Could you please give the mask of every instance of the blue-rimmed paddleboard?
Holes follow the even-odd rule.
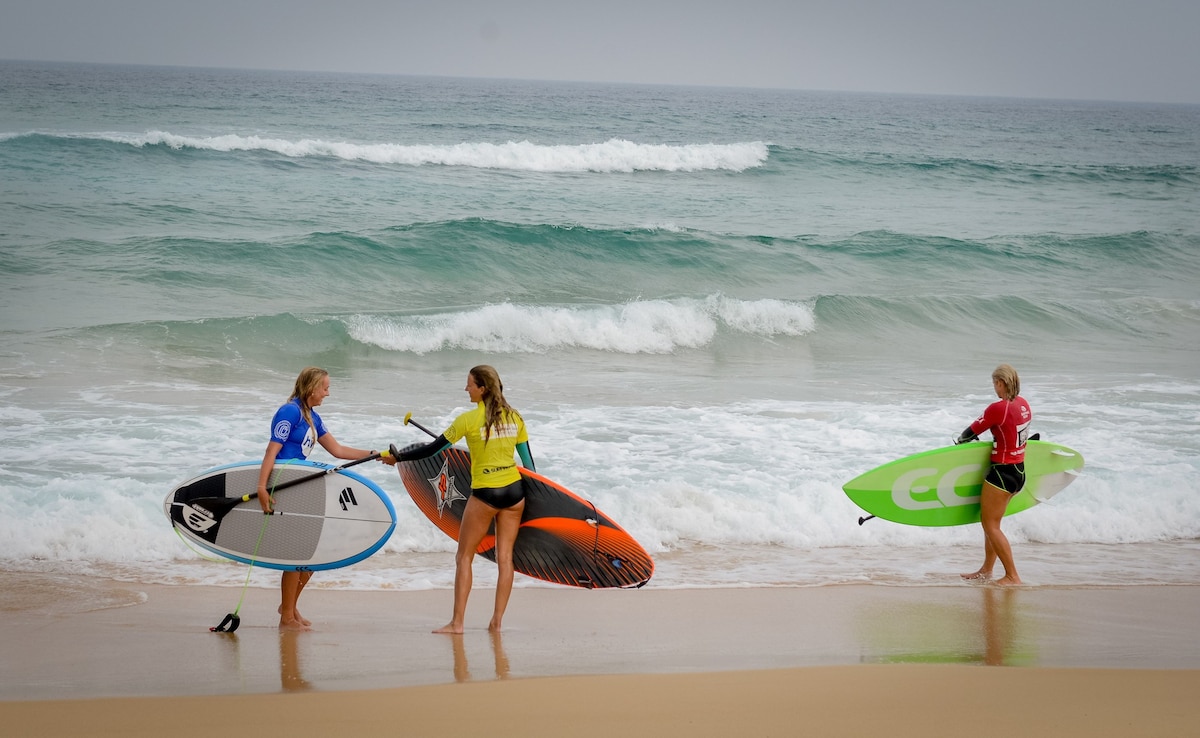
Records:
[[[394,508],[386,493],[371,481],[359,475],[318,462],[296,460],[276,463],[271,485],[281,485],[305,477],[313,477],[274,492],[275,514],[265,517],[258,499],[240,500],[255,493],[262,461],[247,461],[213,468],[179,485],[166,496],[163,510],[184,539],[210,552],[233,560],[279,570],[313,571],[340,568],[365,559],[384,545],[397,524]]]

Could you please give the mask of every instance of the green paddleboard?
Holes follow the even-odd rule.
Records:
[[[980,522],[979,500],[992,446],[990,442],[980,441],[926,451],[890,462],[865,473],[844,484],[843,490],[855,504],[876,517],[898,523],[920,526],[951,526]],[[1048,500],[1072,482],[1085,464],[1082,455],[1062,445],[1041,441],[1029,441],[1026,450],[1026,485],[1010,502],[1005,515],[1011,515]]]

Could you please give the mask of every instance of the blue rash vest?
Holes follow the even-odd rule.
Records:
[[[281,444],[282,448],[276,458],[278,460],[301,459],[307,458],[319,438],[328,432],[316,410],[310,410],[314,428],[304,419],[299,399],[294,399],[279,408],[272,419],[270,440]]]

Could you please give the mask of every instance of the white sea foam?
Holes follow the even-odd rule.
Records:
[[[539,470],[593,501],[664,562],[656,586],[810,585],[853,580],[913,584],[976,565],[981,539],[978,526],[932,529],[856,520],[862,514],[839,489],[842,482],[884,461],[944,443],[950,417],[971,415],[973,399],[932,417],[923,402],[830,402],[754,401],[704,405],[532,405],[521,407],[533,431]],[[82,570],[141,581],[206,582],[238,587],[244,580],[245,568],[206,560],[171,534],[160,505],[170,487],[206,467],[261,454],[266,422],[257,409],[200,404],[176,408],[187,424],[136,401],[121,410],[111,392],[31,434],[27,429],[0,429],[10,462],[0,469],[0,567]],[[1023,555],[1029,547],[1054,544],[1030,575],[1059,583],[1112,582],[1110,567],[1087,556],[1088,547],[1192,540],[1199,537],[1200,499],[1194,491],[1195,467],[1151,438],[1129,441],[1128,430],[1165,421],[1130,412],[1125,426],[1098,424],[1084,412],[1070,413],[1074,399],[1058,403],[1043,400],[1038,406],[1059,441],[1084,450],[1089,462],[1082,477],[1052,501],[1006,521],[1006,531]],[[411,505],[395,473],[372,465],[361,470],[394,497],[399,521],[395,535],[371,561],[318,577],[327,587],[415,589],[450,586],[452,544]],[[322,412],[343,439],[393,439],[403,444],[421,437],[400,422],[391,406],[343,399]],[[1138,567],[1119,575],[1124,583],[1196,581],[1200,565],[1166,547],[1158,567]],[[459,410],[421,418],[429,427],[442,428]],[[258,572],[254,586],[275,586],[275,575]],[[481,582],[494,575],[491,568],[480,566]],[[1076,418],[1064,426],[1054,418]]]
[[[221,151],[266,151],[289,157],[331,157],[354,161],[415,166],[436,165],[544,172],[597,172],[742,170],[762,166],[768,158],[768,146],[761,141],[724,144],[648,144],[613,138],[601,143],[575,144],[538,144],[527,141],[498,143],[484,142],[465,142],[451,145],[337,142],[315,139],[292,140],[231,134],[209,137],[180,135],[162,131],[149,131],[143,134],[99,133],[98,138],[140,147],[162,145],[170,148]]]

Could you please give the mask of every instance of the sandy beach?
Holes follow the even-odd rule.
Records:
[[[477,589],[462,637],[432,635],[450,608],[449,592],[354,592],[312,589],[301,600],[314,631],[282,634],[274,627],[275,590],[249,589],[240,610],[241,626],[233,635],[208,631],[237,606],[239,589],[149,586],[71,577],[0,573],[0,723],[11,736],[187,736],[246,730],[289,735],[580,735],[862,735],[875,729],[905,735],[1188,735],[1200,719],[1194,696],[1200,685],[1200,643],[1193,631],[1200,587],[1026,588],[1006,590],[988,586],[890,587],[867,585],[810,588],[596,591],[535,587],[516,590],[502,637],[486,632],[491,592]]]

